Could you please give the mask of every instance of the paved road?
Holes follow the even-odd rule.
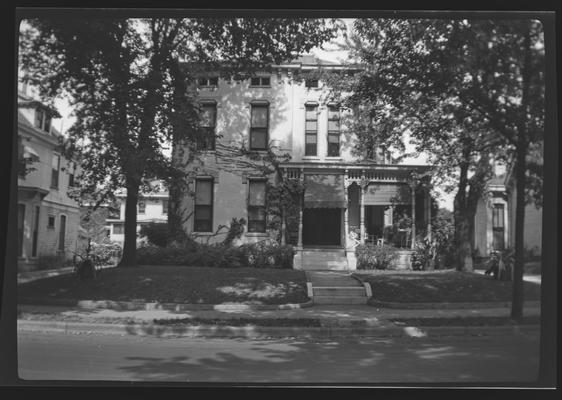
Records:
[[[31,332],[19,331],[18,336],[19,378],[33,380],[102,380],[192,382],[226,382],[347,383],[363,383],[367,384],[401,382],[417,383],[430,382],[533,382],[537,377],[539,340],[537,334],[519,334],[506,337],[480,337],[390,338],[386,339],[358,338],[343,340],[308,341],[292,338],[264,340],[232,339],[170,338],[83,334],[79,335],[50,332]]]

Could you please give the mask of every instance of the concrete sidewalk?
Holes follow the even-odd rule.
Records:
[[[366,305],[316,305],[312,307],[287,310],[250,310],[233,308],[227,311],[207,310],[199,310],[176,312],[162,309],[143,310],[82,309],[75,307],[20,305],[18,309],[18,329],[29,330],[52,330],[66,332],[107,333],[166,336],[243,337],[263,337],[292,336],[317,338],[365,336],[385,337],[392,336],[424,337],[429,335],[508,334],[530,329],[537,331],[539,325],[467,326],[442,326],[429,327],[407,326],[392,319],[399,319],[449,318],[456,317],[509,317],[510,309],[505,307],[501,308],[449,309],[444,310],[426,309],[380,309]],[[153,320],[174,320],[195,319],[199,324],[185,324],[180,321],[176,324],[156,324]],[[524,309],[524,316],[540,316],[540,307],[531,306]],[[243,319],[243,326],[228,322]]]

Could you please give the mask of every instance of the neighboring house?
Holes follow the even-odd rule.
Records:
[[[33,269],[37,264],[38,258],[42,256],[59,256],[63,258],[71,258],[76,247],[76,241],[79,222],[79,209],[77,203],[67,195],[67,190],[74,185],[74,178],[76,171],[76,165],[64,157],[59,150],[59,139],[61,135],[53,126],[53,120],[57,115],[56,111],[35,100],[32,95],[32,89],[21,82],[18,87],[18,161],[20,165],[25,163],[32,170],[26,172],[18,167],[18,269]]]
[[[474,248],[477,257],[488,257],[492,251],[501,251],[515,248],[515,219],[516,193],[515,182],[512,167],[505,172],[497,173],[488,183],[488,197],[479,200],[475,217],[474,230]],[[524,240],[526,257],[536,257],[541,255],[542,245],[542,208],[532,204],[527,204],[525,208]]]
[[[137,233],[142,226],[151,222],[163,223],[167,223],[168,205],[168,191],[158,188],[148,193],[140,194],[137,209]],[[115,215],[109,215],[106,222],[110,240],[117,243],[123,244],[124,240],[125,202],[126,191],[122,190],[116,194],[119,204],[119,212]]]
[[[355,269],[354,249],[357,243],[352,236],[356,231],[359,242],[376,241],[383,238],[384,229],[403,213],[410,215],[414,213],[418,232],[427,229],[430,218],[431,199],[427,190],[417,190],[414,198],[407,179],[412,172],[423,173],[428,166],[398,165],[384,154],[374,161],[353,156],[354,134],[345,129],[345,121],[352,115],[328,100],[328,89],[321,79],[297,80],[296,75],[324,68],[331,71],[352,72],[348,67],[306,56],[293,62],[273,67],[273,73],[259,73],[244,82],[226,81],[210,73],[198,80],[199,99],[203,114],[202,124],[208,133],[207,139],[199,142],[200,153],[189,164],[188,195],[183,197],[182,207],[190,217],[184,225],[186,232],[209,242],[220,241],[225,237],[217,234],[220,226],[229,225],[233,218],[244,218],[248,222],[241,243],[255,242],[271,238],[276,234],[267,227],[266,182],[275,183],[280,178],[301,180],[306,186],[302,206],[293,229],[283,239],[296,247],[295,269],[310,266],[321,252],[334,264],[334,268]],[[240,148],[263,155],[269,145],[291,156],[290,161],[279,163],[279,174],[266,175],[258,168],[233,156],[232,149]],[[178,162],[185,162],[188,151],[179,156],[176,148],[174,156]],[[404,246],[413,247],[411,231]]]

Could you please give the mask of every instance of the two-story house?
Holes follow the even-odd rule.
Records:
[[[158,223],[166,223],[168,211],[168,194],[167,190],[163,189],[161,183],[156,181],[153,184],[154,189],[148,193],[139,194],[139,200],[137,206],[137,233],[143,225],[153,222]],[[119,204],[119,212],[116,216],[110,214],[106,220],[106,225],[109,238],[112,242],[116,242],[122,244],[124,243],[124,231],[126,190],[120,190],[115,195]]]
[[[72,258],[76,249],[76,241],[79,222],[79,209],[77,203],[67,195],[67,190],[73,186],[77,166],[71,161],[66,159],[59,150],[59,138],[62,134],[53,127],[53,120],[57,115],[56,111],[35,100],[32,91],[24,82],[18,85],[18,160],[21,165],[25,164],[28,169],[18,167],[18,202],[17,206],[18,220],[18,269],[32,269],[37,263],[39,256],[59,256],[63,258]]]
[[[259,73],[245,81],[226,81],[211,72],[198,80],[199,99],[204,117],[202,123],[208,130],[208,139],[199,145],[201,152],[189,164],[188,190],[182,200],[182,207],[189,217],[184,224],[185,232],[213,241],[223,239],[216,233],[219,226],[228,225],[233,217],[246,219],[247,223],[241,242],[257,242],[274,236],[267,226],[266,182],[274,183],[282,179],[296,179],[304,183],[305,188],[294,234],[285,239],[296,247],[295,268],[322,268],[355,269],[355,246],[359,242],[383,240],[384,227],[392,225],[394,218],[404,213],[413,216],[417,229],[406,232],[406,247],[413,247],[416,230],[428,229],[431,201],[428,191],[420,189],[409,180],[412,173],[423,173],[427,167],[423,165],[401,165],[390,163],[388,156],[377,160],[364,159],[353,155],[354,135],[344,124],[353,115],[329,100],[329,89],[321,79],[294,79],[297,75],[320,69],[345,72],[348,67],[320,60],[312,56],[303,56],[295,61],[272,67],[272,73]],[[264,155],[269,147],[290,155],[290,160],[279,164],[277,173],[266,175],[257,166],[233,156],[235,148]],[[174,149],[176,162],[186,162],[189,156]]]

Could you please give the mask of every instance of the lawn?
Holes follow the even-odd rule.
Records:
[[[123,301],[136,300],[151,302],[172,302],[192,304],[221,304],[225,303],[270,304],[300,303],[308,300],[306,288],[306,277],[303,271],[282,269],[228,268],[215,268],[164,266],[140,266],[135,268],[122,268],[118,267],[105,270],[94,280],[80,280],[71,275],[52,277],[18,285],[18,297],[58,299],[101,300]]]
[[[431,272],[417,271],[381,271],[357,272],[355,275],[370,283],[373,293],[373,299],[381,301],[413,303],[430,302],[479,302],[512,301],[512,282],[496,280],[489,276],[467,272],[460,272],[453,270],[444,270]],[[524,282],[524,299],[529,300],[540,300],[540,284]]]

